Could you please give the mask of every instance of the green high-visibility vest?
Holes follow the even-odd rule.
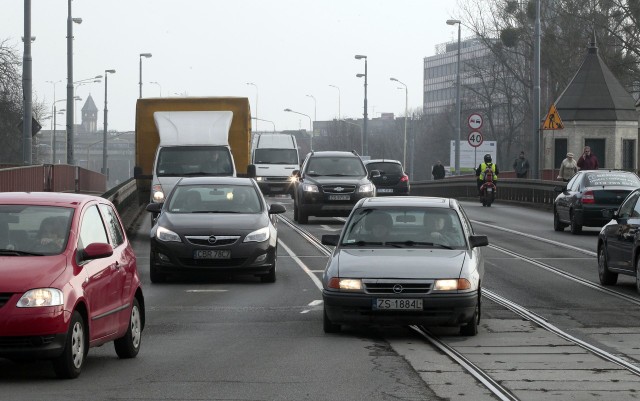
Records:
[[[480,166],[481,172],[479,176],[480,181],[484,181],[486,168],[490,166],[487,163],[483,162]],[[496,168],[495,164],[491,163],[490,167],[493,172],[493,180],[497,182],[498,177],[496,173]]]

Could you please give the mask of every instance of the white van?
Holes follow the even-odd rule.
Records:
[[[254,144],[252,154],[252,161],[256,168],[256,180],[261,190],[265,195],[286,194],[292,194],[293,190],[292,179],[292,171],[299,169],[299,157],[297,143],[294,135],[286,134],[265,134],[260,135],[254,139]]]

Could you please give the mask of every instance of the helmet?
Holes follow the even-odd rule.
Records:
[[[486,154],[484,157],[484,161],[485,163],[489,163],[492,162],[492,158],[490,154]]]

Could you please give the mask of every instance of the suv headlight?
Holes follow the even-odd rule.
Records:
[[[360,186],[358,192],[373,192],[374,188],[373,184],[369,183]]]
[[[16,306],[20,308],[44,307],[51,306],[58,306],[63,304],[63,294],[60,290],[52,288],[41,288],[39,289],[33,289],[26,292],[19,300]]]
[[[157,229],[156,234],[157,239],[162,241],[169,242],[182,242],[180,236],[174,232],[165,228],[161,226],[160,225]]]
[[[268,240],[270,236],[270,232],[269,227],[265,227],[250,233],[246,236],[243,242],[262,242]]]
[[[317,185],[311,184],[305,184],[307,183],[303,184],[303,191],[306,192],[319,192]]]
[[[157,184],[152,186],[152,198],[154,202],[159,203],[164,202],[165,196],[161,185]]]

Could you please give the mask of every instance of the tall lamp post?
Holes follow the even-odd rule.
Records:
[[[341,98],[340,89],[338,86],[332,85],[330,84],[329,86],[334,88],[337,89],[338,93],[338,121],[340,121],[341,117]]]
[[[273,121],[262,119],[260,119],[256,117],[252,117],[253,120],[267,122],[271,123],[273,126],[273,133],[277,132],[276,131],[275,124]]]
[[[101,173],[108,176],[107,161],[107,137],[108,115],[107,98],[108,79],[108,75],[116,73],[115,69],[105,70],[105,76],[104,74],[105,82],[105,90],[104,113],[104,122],[103,120],[104,125],[103,134],[103,153],[102,168]]]
[[[310,150],[313,151],[313,139],[312,124],[312,120],[310,116],[306,114],[291,110],[292,109],[287,108],[283,110],[286,112],[289,112],[302,115],[307,117],[308,119],[309,117],[310,131],[311,135],[310,144]]]
[[[82,99],[77,96],[77,91],[78,87],[84,85],[94,83],[102,83],[101,79],[104,76],[100,75],[94,76],[96,77],[81,80],[73,82],[74,88],[73,92],[74,100],[78,101]],[[75,126],[77,118],[77,112],[76,104],[74,101],[74,126]]]
[[[153,81],[148,83],[158,85],[159,89],[159,97],[162,97],[162,88],[160,83],[156,81]]]
[[[313,117],[314,125],[317,120],[317,103],[316,99],[313,95],[307,94],[306,97],[312,98],[314,102],[314,119]],[[313,136],[313,133],[312,134]]]
[[[152,53],[140,53],[139,58],[139,98],[142,98],[142,58],[148,58],[152,57]]]
[[[460,86],[460,66],[461,44],[461,21],[459,20],[450,19],[445,22],[449,25],[458,25],[458,38],[457,55],[456,92],[456,115],[455,120],[456,124],[457,140],[455,146],[455,167],[456,175],[461,175],[460,166],[460,151],[461,129],[460,125],[461,117],[461,109]]]
[[[258,130],[258,121],[261,121],[257,118],[258,116],[258,96],[259,94],[258,87],[255,83],[251,82],[247,82],[246,85],[253,86],[256,88],[256,97],[255,108],[256,122],[256,126],[255,131],[257,134]]]
[[[67,110],[63,109],[59,111],[57,110],[56,103],[66,101],[66,99],[62,99],[54,102],[53,107],[53,125],[51,142],[52,152],[52,164],[56,164],[56,148],[57,140],[56,142],[57,129],[56,118],[57,114],[62,114],[63,111]]]
[[[72,0],[68,0],[67,36],[67,89],[66,122],[67,150],[67,165],[74,165],[74,133],[75,129],[74,124],[74,96],[73,73],[73,23],[82,24],[82,18],[72,18]]]
[[[364,74],[356,74],[357,77],[364,77],[364,112],[363,133],[363,155],[368,155],[368,148],[367,125],[368,116],[367,105],[367,55],[355,55],[355,59],[365,59],[365,70]]]
[[[24,33],[23,40],[24,44],[23,61],[23,77],[22,81],[23,91],[23,131],[22,135],[23,139],[23,163],[29,166],[32,162],[32,73],[32,66],[31,43],[35,38],[31,36],[31,0],[24,0]]]
[[[53,115],[52,122],[52,129],[51,127],[52,135],[51,141],[52,151],[52,158],[51,163],[55,165],[55,150],[53,149],[54,143],[54,137],[53,133],[55,130],[55,117],[56,111],[55,107],[56,99],[56,84],[62,82],[62,80],[57,80],[59,81],[46,81],[47,83],[51,83],[53,86],[53,93],[52,114]]]
[[[404,86],[405,92],[405,111],[404,132],[404,136],[403,157],[403,168],[407,169],[406,162],[407,140],[407,131],[408,109],[408,89],[406,84],[402,82],[397,79],[393,77],[389,80],[397,82],[402,85]]]

